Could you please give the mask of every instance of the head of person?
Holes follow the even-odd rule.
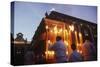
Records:
[[[62,40],[61,36],[57,36],[56,39],[56,41],[58,41]]]
[[[71,47],[73,51],[76,50],[76,45],[73,43],[71,46]]]
[[[85,42],[90,42],[91,41],[89,37],[87,35],[85,38]]]

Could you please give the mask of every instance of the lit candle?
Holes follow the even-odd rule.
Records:
[[[81,46],[83,43],[82,34],[79,32],[79,37]]]
[[[76,45],[78,45],[78,40],[77,35],[77,31],[75,31],[75,35]]]
[[[80,44],[79,48],[83,47],[82,46],[83,42],[82,33],[79,32],[79,36]],[[79,52],[82,53],[82,51]],[[80,49],[80,50],[81,50],[82,49]]]
[[[69,29],[72,31],[74,31],[74,25],[69,25]]]

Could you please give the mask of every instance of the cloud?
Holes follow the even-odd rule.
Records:
[[[55,8],[51,8],[50,11],[55,11]]]

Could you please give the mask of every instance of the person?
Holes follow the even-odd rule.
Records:
[[[82,60],[82,56],[78,51],[77,53],[76,46],[77,45],[73,44],[72,43],[71,48],[73,51],[69,57],[69,62],[83,61]]]
[[[89,61],[97,59],[95,58],[96,54],[96,50],[93,44],[94,43],[91,43],[89,39],[86,39],[83,45],[82,50],[84,58],[85,61]]]
[[[54,50],[55,54],[56,63],[68,62],[67,61],[66,48],[64,42],[63,42],[61,37],[59,36],[57,36],[56,39],[56,43],[48,49],[53,50]]]

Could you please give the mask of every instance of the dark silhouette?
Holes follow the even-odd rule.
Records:
[[[97,59],[96,50],[95,46],[94,45],[90,40],[88,37],[87,37],[83,45],[82,52],[83,52],[84,60],[89,61],[96,60]]]
[[[17,41],[24,41],[23,34],[22,33],[17,33],[19,34],[15,34],[18,36],[14,39]]]
[[[34,48],[35,58],[35,64],[42,64],[46,63],[45,54],[45,47],[44,49],[45,45],[45,40],[41,40],[36,44],[38,45],[34,46],[33,50]]]

